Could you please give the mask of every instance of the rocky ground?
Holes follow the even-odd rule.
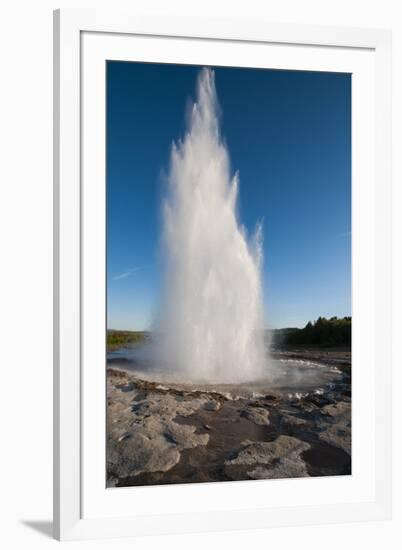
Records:
[[[166,386],[140,379],[135,374],[112,367],[107,369],[107,483],[109,487],[158,484],[336,475],[351,474],[351,421],[350,354],[338,355],[325,351],[313,360],[324,360],[342,370],[342,375],[322,392],[312,392],[301,397],[277,390],[261,395],[238,396],[224,392],[216,392]],[[278,356],[288,357],[289,353],[305,359],[307,351],[294,351],[276,352]]]

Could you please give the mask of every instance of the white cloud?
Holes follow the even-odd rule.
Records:
[[[138,267],[136,267],[131,269],[116,275],[112,277],[111,281],[118,281],[128,277],[133,273],[139,270],[140,268]]]

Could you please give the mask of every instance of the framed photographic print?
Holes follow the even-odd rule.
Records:
[[[175,19],[63,10],[55,12],[55,194],[55,496],[55,536],[60,539],[88,538],[380,519],[389,517],[391,500],[390,447],[390,396],[391,373],[390,320],[391,305],[390,88],[390,33],[382,30],[342,29],[281,25],[258,21]]]

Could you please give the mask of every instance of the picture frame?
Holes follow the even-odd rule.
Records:
[[[385,519],[391,516],[391,421],[391,389],[391,86],[391,36],[390,31],[279,24],[271,22],[146,16],[102,11],[58,10],[54,14],[54,536],[59,540],[209,531]],[[101,482],[105,467],[104,377],[104,330],[105,284],[103,264],[105,260],[104,69],[105,59],[118,59],[203,64],[216,64],[351,72],[353,92],[352,108],[353,248],[353,385],[353,474],[346,479],[299,479],[152,487],[109,489]]]

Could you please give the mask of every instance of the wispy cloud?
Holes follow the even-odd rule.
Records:
[[[118,274],[112,277],[111,281],[118,281],[126,278],[132,275],[132,274],[140,269],[139,267],[135,267],[133,268]]]

